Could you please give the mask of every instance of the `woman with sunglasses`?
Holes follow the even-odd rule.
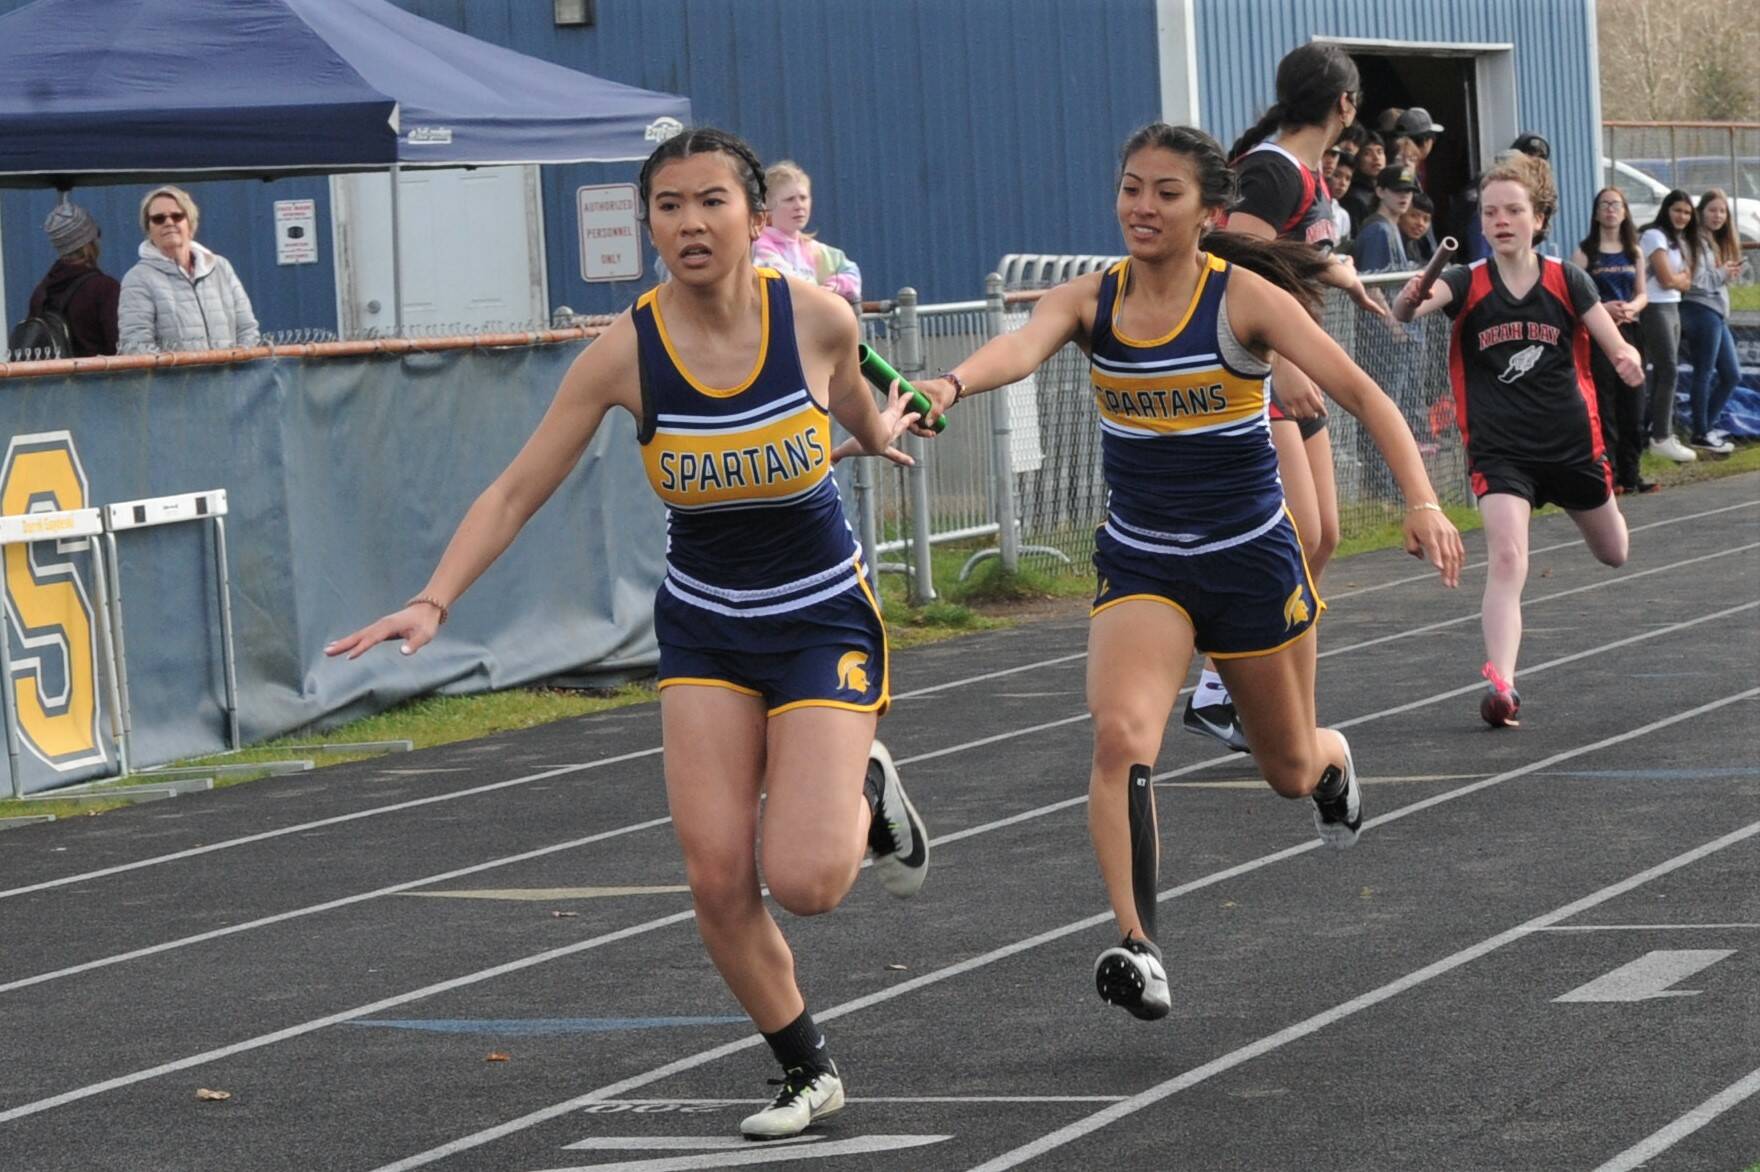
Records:
[[[119,353],[193,351],[257,346],[261,336],[249,298],[228,261],[195,241],[200,211],[187,191],[167,184],[152,190],[141,200],[140,221],[145,238],[139,246],[139,260],[122,281],[118,313]]]

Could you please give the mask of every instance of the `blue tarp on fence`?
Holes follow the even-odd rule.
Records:
[[[317,723],[333,724],[420,694],[503,688],[565,674],[613,676],[656,663],[650,608],[664,567],[664,510],[645,482],[630,417],[611,412],[582,461],[512,547],[465,597],[438,642],[411,658],[384,646],[353,663],[324,658],[325,643],[398,606],[423,585],[460,516],[521,446],[582,343],[516,349],[314,361],[267,359],[236,365],[6,381],[0,385],[0,424],[14,440],[64,433],[84,470],[88,505],[215,488],[229,490],[227,533],[243,737],[250,742]],[[225,747],[212,614],[212,564],[202,527],[179,525],[118,535],[136,764],[148,764]],[[74,780],[27,750],[24,788],[35,792]],[[9,573],[6,633],[16,661],[22,652],[13,579]],[[52,682],[69,673],[46,663]],[[46,508],[53,486],[34,493]]]

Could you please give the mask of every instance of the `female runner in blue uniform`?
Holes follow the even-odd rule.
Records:
[[[1604,449],[1589,358],[1591,341],[1602,349],[1619,377],[1631,388],[1643,385],[1639,353],[1621,336],[1592,279],[1582,269],[1536,253],[1558,204],[1549,163],[1515,151],[1483,175],[1479,186],[1481,223],[1492,257],[1446,269],[1415,315],[1446,311],[1453,320],[1449,367],[1456,410],[1485,531],[1489,563],[1481,613],[1487,660],[1481,672],[1489,683],[1480,703],[1481,718],[1494,727],[1519,725],[1520,697],[1514,685],[1522,629],[1520,600],[1528,568],[1529,523],[1532,510],[1552,501],[1567,511],[1594,557],[1613,568],[1625,563],[1629,533],[1612,491],[1614,473]],[[1416,277],[1402,295],[1415,295]]]
[[[870,849],[883,884],[896,896],[914,895],[927,871],[928,839],[874,730],[889,700],[887,640],[829,469],[834,459],[860,451],[903,459],[889,444],[911,421],[896,393],[880,413],[857,368],[858,321],[837,295],[750,263],[765,204],[764,168],[743,141],[722,131],[685,131],[658,147],[640,172],[640,207],[672,279],[644,295],[577,358],[524,449],[468,510],[427,585],[406,607],[328,646],[328,654],[355,657],[383,640],[400,637],[405,655],[429,643],[457,601],[575,466],[608,410],[619,406],[636,418],[649,479],[668,507],[667,571],[655,604],[665,781],[702,938],[714,963],[785,1069],[772,1106],[742,1121],[742,1133],[758,1140],[792,1135],[843,1105],[842,1081],[796,983],[791,951],[762,900],[755,846],[762,829],[764,879],[778,904],[800,916],[836,908]],[[829,416],[834,415],[855,438],[832,450]]]
[[[939,413],[961,397],[1018,381],[1072,340],[1088,350],[1101,430],[1109,515],[1096,535],[1097,590],[1090,632],[1087,689],[1095,736],[1090,783],[1090,832],[1123,942],[1100,955],[1095,976],[1102,998],[1148,1020],[1170,1010],[1165,972],[1153,936],[1155,838],[1149,781],[1170,713],[1195,650],[1212,655],[1233,691],[1252,751],[1267,781],[1283,797],[1311,799],[1317,833],[1334,848],[1355,843],[1363,805],[1348,746],[1338,731],[1316,728],[1314,625],[1321,610],[1282,491],[1268,423],[1267,354],[1273,350],[1304,370],[1371,431],[1405,496],[1405,548],[1428,558],[1452,587],[1462,560],[1460,537],[1437,505],[1414,441],[1398,409],[1318,326],[1298,298],[1313,304],[1319,259],[1306,246],[1205,231],[1235,196],[1235,177],[1216,142],[1200,130],[1152,123],[1124,144],[1116,210],[1129,256],[1103,273],[1086,274],[1047,293],[1023,329],[992,340],[941,378],[917,382]]]

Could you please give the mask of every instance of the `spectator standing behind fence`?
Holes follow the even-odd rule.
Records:
[[[1414,193],[1410,206],[1399,218],[1399,228],[1405,242],[1406,260],[1415,267],[1420,267],[1428,263],[1435,250],[1435,243],[1431,233],[1434,210],[1433,201],[1422,190]]]
[[[122,280],[119,315],[120,353],[218,349],[259,344],[260,332],[249,298],[228,261],[195,241],[200,212],[192,197],[180,187],[168,185],[149,191],[140,204],[140,221],[145,238],[139,248],[139,261]]]
[[[59,357],[85,357],[117,353],[119,282],[98,268],[102,235],[96,222],[86,210],[64,198],[45,219],[44,230],[59,258],[33,291],[29,300],[28,318],[50,325],[50,313],[57,316],[66,329],[66,353]],[[28,339],[21,337],[19,341],[36,348]]]
[[[1345,192],[1341,201],[1351,219],[1354,229],[1360,228],[1362,222],[1374,213],[1377,203],[1375,192],[1375,180],[1387,162],[1386,146],[1378,135],[1368,134],[1357,150],[1356,165],[1349,188]]]
[[[1655,454],[1680,463],[1695,461],[1697,455],[1674,435],[1673,420],[1679,371],[1679,349],[1681,329],[1679,310],[1683,292],[1691,287],[1692,277],[1686,246],[1691,230],[1694,209],[1690,197],[1680,189],[1669,190],[1653,220],[1640,237],[1639,248],[1645,261],[1647,306],[1641,311],[1639,321],[1648,373],[1648,404],[1649,450]]]
[[[1728,199],[1723,191],[1713,188],[1700,197],[1694,227],[1686,235],[1692,251],[1692,285],[1683,292],[1680,307],[1681,337],[1694,368],[1689,388],[1690,446],[1717,455],[1729,455],[1734,449],[1726,434],[1714,429],[1741,376],[1734,337],[1727,322],[1730,308],[1728,285],[1739,279],[1742,263],[1740,243],[1730,216]]]
[[[1592,226],[1572,256],[1572,262],[1587,271],[1596,284],[1601,302],[1625,342],[1641,350],[1637,322],[1648,298],[1639,276],[1643,263],[1628,204],[1620,188],[1608,187],[1597,194],[1592,212]],[[1640,457],[1644,446],[1643,389],[1626,384],[1599,346],[1589,353],[1604,446],[1614,462],[1615,494],[1659,492],[1661,486],[1640,476]]]
[[[1399,223],[1410,207],[1418,185],[1416,171],[1408,164],[1392,164],[1382,169],[1376,181],[1378,211],[1360,226],[1355,253],[1358,272],[1371,273],[1402,270],[1408,265],[1404,238]]]
[[[861,276],[859,267],[840,250],[819,241],[806,229],[812,214],[811,180],[796,163],[785,159],[770,166],[765,173],[770,192],[769,223],[754,244],[754,263],[827,288],[858,308],[861,301]]]
[[[1331,211],[1341,248],[1355,235],[1355,223],[1339,198],[1348,191],[1355,171],[1356,157],[1354,151],[1340,143],[1336,143],[1326,153],[1324,159],[1326,184],[1333,198]]]

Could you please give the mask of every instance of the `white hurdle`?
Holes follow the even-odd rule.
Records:
[[[132,761],[132,720],[128,690],[126,649],[123,634],[122,590],[117,534],[131,530],[187,522],[208,522],[213,538],[215,581],[218,603],[228,745],[232,750],[241,747],[238,723],[237,691],[229,591],[224,516],[229,511],[225,489],[211,490],[115,503],[103,507],[103,529],[111,566],[109,604],[114,635],[113,653],[124,750]]]
[[[105,600],[108,592],[103,554],[93,539],[106,531],[99,508],[82,508],[0,516],[0,547],[55,541],[58,553],[90,553],[97,599],[92,606],[99,640],[96,671],[108,676],[111,707],[109,718],[111,735],[116,747],[117,774],[125,774],[129,768],[122,684],[116,656],[121,632],[113,630]],[[24,797],[21,771],[17,702],[7,632],[0,632],[0,688],[3,692],[3,706],[11,794],[16,800]],[[7,613],[23,637],[25,624],[6,599]],[[100,714],[104,705],[97,699]]]

